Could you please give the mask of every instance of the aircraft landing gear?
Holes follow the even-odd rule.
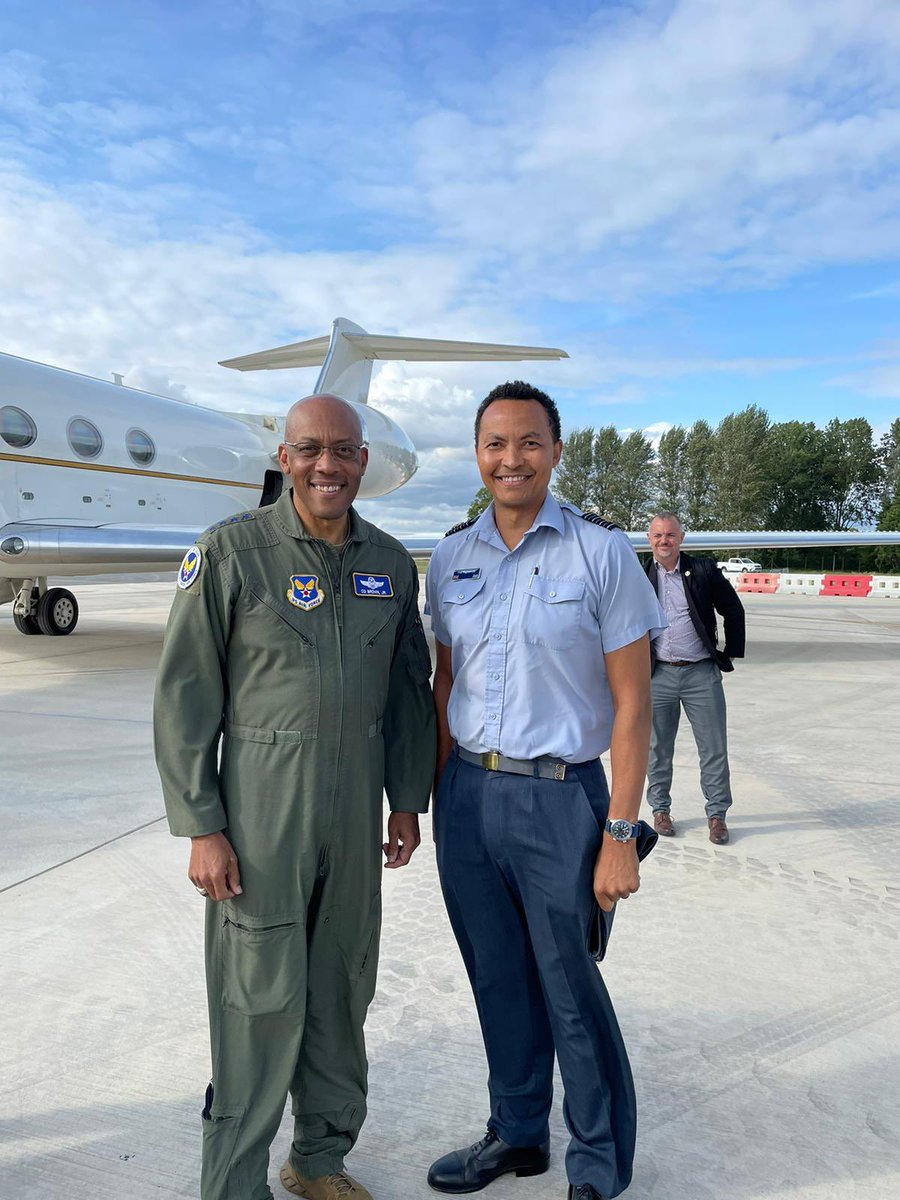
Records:
[[[22,634],[33,635],[63,636],[71,633],[77,624],[79,612],[77,600],[69,590],[58,587],[47,589],[45,578],[23,580],[15,595],[13,605],[13,618],[16,629]]]
[[[66,589],[57,587],[50,589],[41,596],[37,606],[36,620],[41,633],[51,636],[61,636],[71,634],[77,623],[79,612],[77,601],[74,595]]]

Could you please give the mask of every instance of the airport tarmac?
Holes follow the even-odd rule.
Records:
[[[748,595],[748,657],[727,680],[735,803],[729,819],[734,841],[719,849],[707,842],[693,743],[686,724],[678,743],[673,810],[680,836],[662,841],[645,865],[641,893],[621,906],[604,973],[630,1048],[640,1103],[639,1151],[629,1200],[887,1200],[900,1194],[900,783],[897,766],[900,737],[900,604],[883,601]],[[23,638],[13,628],[9,605],[0,610],[0,809],[3,825],[0,913],[3,1001],[0,1011],[0,1191],[1,1200],[146,1200],[198,1195],[199,1112],[209,1075],[201,949],[202,903],[186,879],[187,847],[167,833],[150,744],[151,691],[172,584],[78,584],[82,620],[71,638]],[[378,993],[369,1018],[370,1116],[347,1167],[381,1200],[424,1200],[426,1167],[437,1154],[476,1140],[484,1125],[486,1068],[471,996],[441,903],[427,819],[423,844],[408,868],[385,877],[385,928]],[[499,1180],[485,1193],[493,1200],[563,1200],[565,1133],[556,1089],[551,1170],[541,1178]],[[291,1138],[288,1117],[274,1146],[270,1181],[275,1197],[285,1196],[276,1177]]]

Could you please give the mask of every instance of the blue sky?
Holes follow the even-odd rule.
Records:
[[[775,420],[867,416],[880,431],[900,412],[900,10],[894,0],[670,0],[666,3],[434,3],[406,0],[239,0],[68,4],[6,0],[0,15],[0,349],[98,375],[123,370],[127,382],[215,406],[280,410],[313,383],[314,373],[240,377],[215,366],[221,358],[324,332],[337,314],[380,332],[559,344],[572,360],[528,369],[528,376],[558,396],[566,427],[606,423],[655,431],[759,402]],[[478,398],[499,379],[495,367],[388,366],[376,377],[371,398],[406,427],[423,452],[417,480],[369,511],[397,532],[455,522],[478,483],[470,459],[470,418]]]

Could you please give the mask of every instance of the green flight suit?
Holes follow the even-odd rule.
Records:
[[[342,555],[306,534],[288,489],[274,505],[233,517],[206,532],[182,565],[159,668],[155,702],[156,753],[171,833],[185,837],[224,830],[238,858],[243,894],[223,903],[207,902],[206,959],[213,1079],[203,1119],[202,1200],[268,1200],[268,1151],[290,1091],[295,1122],[292,1162],[299,1174],[314,1178],[340,1170],[366,1115],[365,1013],[374,993],[379,940],[383,791],[395,811],[426,811],[434,764],[434,713],[428,680],[431,665],[417,605],[418,581],[415,565],[399,543],[351,511],[349,536]]]

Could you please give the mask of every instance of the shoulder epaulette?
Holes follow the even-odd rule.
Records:
[[[227,526],[254,520],[256,519],[256,512],[247,511],[243,513],[239,513],[229,517],[214,524],[204,531],[204,536],[217,530]]]
[[[615,523],[600,517],[593,513],[582,513],[581,515],[584,520],[612,531],[620,531],[622,527]]]
[[[478,520],[477,516],[454,526],[443,535],[445,537],[455,534],[473,525]]]

